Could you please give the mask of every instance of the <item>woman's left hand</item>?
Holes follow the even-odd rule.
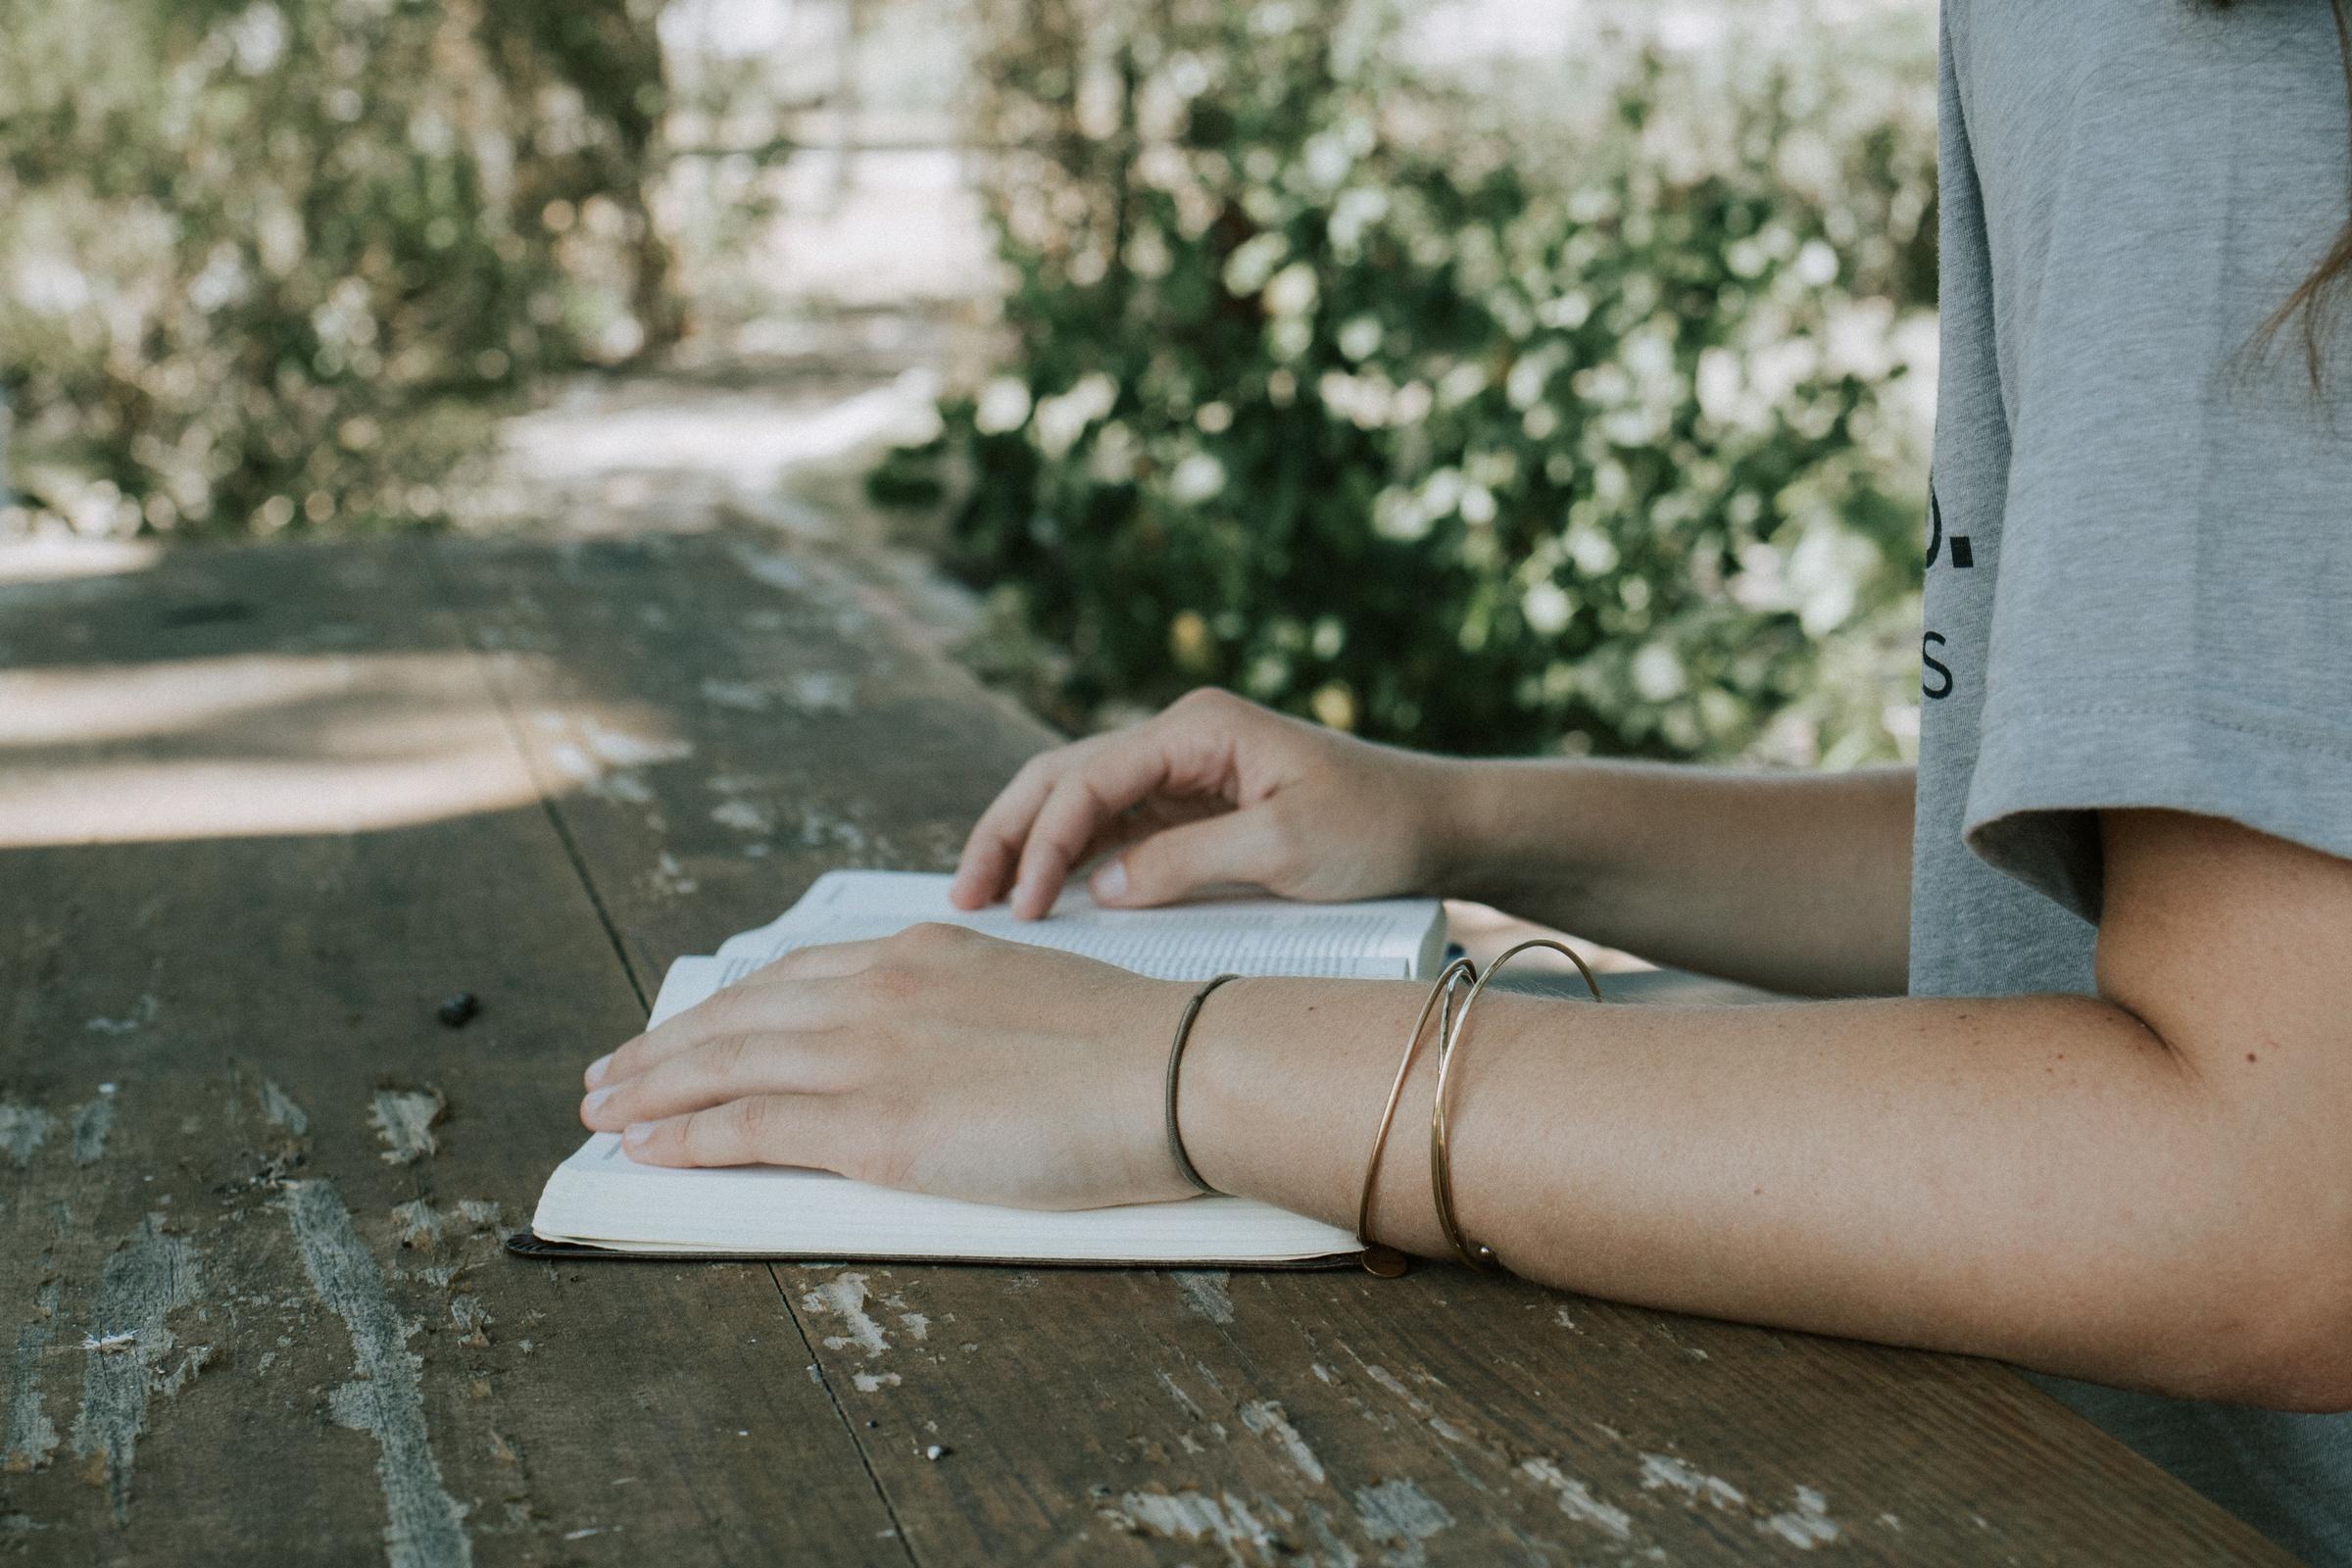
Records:
[[[626,1045],[588,1068],[581,1119],[594,1130],[620,1132],[634,1160],[676,1167],[762,1163],[819,1168],[894,1188],[1034,1208],[1080,1208],[1191,1196],[1165,1146],[1162,1099],[1167,1047],[1191,989],[1083,957],[942,925],[920,925],[885,940],[799,950]]]

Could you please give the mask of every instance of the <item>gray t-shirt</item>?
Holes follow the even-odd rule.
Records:
[[[2312,391],[2297,329],[2263,356],[2256,332],[2327,252],[2352,192],[2352,136],[2337,39],[2328,0],[2255,0],[2224,10],[2193,0],[1943,0],[1941,98],[1942,351],[1928,564],[1911,969],[1915,996],[2090,992],[2102,871],[2095,811],[2156,806],[2226,817],[2338,856],[2352,857],[2352,330],[2338,335],[2330,393]],[[2293,1549],[2321,1562],[2352,1564],[2352,1417],[2284,1415],[2045,1381],[2056,1395]]]

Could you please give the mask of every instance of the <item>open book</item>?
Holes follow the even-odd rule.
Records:
[[[1359,1249],[1348,1232],[1257,1202],[1222,1196],[1070,1212],[1030,1211],[901,1192],[804,1169],[772,1167],[678,1170],[637,1164],[612,1134],[597,1134],[556,1170],[541,1197],[525,1251],[588,1250],[644,1254],[1235,1266],[1303,1265],[1350,1258]],[[1433,901],[1390,901],[1329,906],[1249,901],[1147,910],[1103,910],[1076,889],[1063,895],[1045,921],[1021,922],[1000,907],[969,913],[951,906],[944,875],[841,870],[823,876],[777,921],[728,939],[714,956],[681,958],[670,968],[652,1013],[658,1025],[797,947],[881,937],[922,921],[952,922],[1007,938],[1080,953],[1160,978],[1204,980],[1218,974],[1408,978],[1436,971],[1446,941],[1442,906]]]

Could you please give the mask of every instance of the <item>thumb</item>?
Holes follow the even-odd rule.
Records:
[[[1273,867],[1267,810],[1253,807],[1159,831],[1138,842],[1095,870],[1088,886],[1097,903],[1112,906],[1146,906],[1169,903],[1208,887],[1235,883],[1263,885]]]

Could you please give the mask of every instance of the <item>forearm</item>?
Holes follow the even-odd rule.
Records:
[[[2227,1113],[2160,1040],[2122,1010],[2083,998],[1862,1003],[1706,1010],[1599,1007],[1490,994],[1464,1037],[1452,1122],[1455,1187],[1464,1227],[1521,1274],[1592,1295],[1711,1315],[2010,1359],[2038,1368],[2186,1395],[2265,1400],[2278,1336],[2310,1325],[2287,1281],[2333,1277],[2278,1250],[2250,1216],[2311,1203],[2241,1119]],[[1351,1226],[1367,1141],[1423,988],[1256,980],[1229,987],[1204,1010],[1187,1066],[1183,1123],[1195,1158],[1212,1184]],[[1380,1238],[1427,1254],[1445,1251],[1431,1202],[1427,1136],[1434,1053],[1426,1045],[1379,1177],[1374,1227]]]
[[[1441,888],[1661,962],[1797,996],[1898,995],[1905,989],[1914,779],[1911,768],[1873,769],[1835,775],[1745,773],[1656,765],[1608,763],[1481,762],[1458,764],[1440,808]]]

